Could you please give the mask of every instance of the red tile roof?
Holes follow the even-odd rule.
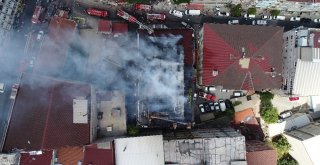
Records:
[[[67,147],[59,148],[57,152],[58,162],[64,165],[76,165],[79,161],[83,161],[84,154],[83,151],[84,150],[83,147],[75,146],[77,147],[69,147],[69,146]]]
[[[128,31],[128,24],[124,22],[112,22],[112,33],[127,33]]]
[[[236,112],[235,111],[234,118],[234,124],[240,124],[241,122],[245,122],[246,124],[250,124],[259,125],[259,123],[257,121],[253,112],[253,109],[249,108],[242,111]]]
[[[194,10],[203,10],[204,8],[204,4],[195,3],[191,3],[187,5],[187,9]]]
[[[320,48],[320,41],[319,43],[320,39],[320,33],[318,32],[313,32],[314,36],[314,41],[313,39],[314,44],[314,48]]]
[[[185,64],[191,66],[193,65],[194,57],[193,49],[192,36],[193,31],[190,29],[154,29],[154,33],[151,35],[158,36],[164,36],[177,35],[181,35],[182,37],[178,44],[182,44],[184,49],[184,60]],[[144,34],[147,35],[148,35],[147,31],[145,30],[140,30],[139,32]]]
[[[114,152],[112,148],[110,149],[103,149],[90,147],[86,147],[85,149],[83,165],[89,165],[90,163],[96,165],[113,165],[115,164],[114,159]]]
[[[66,146],[76,146],[90,143],[90,124],[73,124],[73,99],[80,96],[83,96],[90,99],[90,86],[86,84],[63,81],[47,77],[28,74],[22,75],[20,86],[13,109],[11,118],[4,146],[4,151],[9,151],[15,148],[29,150],[51,149]]]
[[[202,85],[222,85],[228,89],[252,89],[259,90],[267,88],[281,88],[281,76],[276,76],[276,78],[272,78],[270,74],[271,68],[273,67],[277,73],[282,73],[282,47],[283,41],[282,37],[284,28],[267,26],[265,27],[257,26],[237,25],[215,24],[204,24],[203,37],[203,44]],[[244,50],[246,59],[249,59],[249,63],[247,68],[240,66],[240,61]],[[218,76],[214,77],[212,74],[213,70],[218,70]]]
[[[269,147],[263,142],[255,140],[251,140],[247,141],[246,139],[246,148],[247,152],[246,156],[247,164],[250,165],[276,165],[277,163],[277,154],[275,150]]]
[[[101,32],[111,32],[111,22],[107,20],[99,20],[98,27],[98,31]]]
[[[67,54],[69,47],[76,25],[74,21],[59,17],[53,17],[50,22],[49,27],[49,31],[46,37],[43,37],[44,41],[43,40],[43,45],[38,55],[37,56],[37,60],[35,63],[34,70],[37,72],[43,73],[49,75],[55,75],[59,73],[64,66]]]
[[[20,165],[50,165],[52,160],[53,154],[53,150],[45,150],[47,151],[42,151],[42,154],[38,155],[31,155],[28,153],[21,153],[20,161]]]

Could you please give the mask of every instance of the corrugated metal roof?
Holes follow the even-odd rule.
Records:
[[[293,90],[293,94],[299,95],[301,96],[305,96],[320,95],[320,80],[319,76],[320,70],[320,63],[314,62],[304,61],[298,60],[297,62],[295,78],[294,79]]]
[[[80,161],[82,161],[84,156],[83,151],[83,147],[78,146],[74,147],[69,147],[69,146],[67,147],[59,148],[57,152],[58,162],[64,165],[75,165]]]
[[[128,24],[124,22],[112,22],[112,33],[127,33],[128,31]]]
[[[277,163],[277,154],[275,150],[269,147],[263,142],[255,140],[253,141],[246,141],[246,145],[247,151],[246,158],[248,165],[276,165]],[[261,161],[262,160],[264,161]]]
[[[114,143],[115,145],[115,154],[116,164],[119,165],[129,165],[127,164],[134,165],[164,165],[164,156],[163,143],[163,139],[162,135],[158,135],[154,136],[145,136],[139,137],[125,138],[115,139]]]
[[[111,32],[111,22],[107,20],[99,20],[98,27],[98,31],[101,32],[108,32],[106,33]]]
[[[40,154],[21,153],[20,161],[20,165],[50,165],[52,160],[53,154],[53,150],[48,150],[46,151],[42,151],[42,153]]]
[[[113,148],[109,149],[103,149],[91,147],[86,147],[85,150],[84,155],[84,159],[82,165],[87,165],[91,164],[96,165],[114,165],[114,157]]]

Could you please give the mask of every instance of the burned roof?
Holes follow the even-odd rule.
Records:
[[[12,112],[12,114],[8,129],[7,135],[4,146],[4,151],[9,151],[15,148],[29,150],[49,149],[66,146],[73,146],[87,144],[90,142],[90,124],[73,124],[73,99],[80,97],[90,99],[91,87],[86,84],[73,82],[69,82],[43,76],[39,76],[32,74],[23,74]]]
[[[203,29],[203,45],[202,84],[205,85],[221,85],[225,88],[230,89],[248,89],[261,90],[267,88],[280,88],[281,86],[282,60],[283,28],[278,27],[264,26],[230,25],[220,24],[204,24]]]

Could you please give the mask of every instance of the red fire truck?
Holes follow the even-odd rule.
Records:
[[[108,12],[104,10],[100,10],[92,8],[89,8],[86,10],[87,14],[94,16],[103,17],[107,17],[108,16]]]
[[[43,10],[44,9],[40,6],[36,6],[32,17],[32,23],[34,23],[34,24],[39,22],[39,18]]]
[[[141,4],[137,3],[136,5],[135,3],[135,8],[136,10],[147,11],[151,11],[152,7],[151,5]]]
[[[150,20],[165,20],[166,17],[165,14],[147,14],[147,19]]]

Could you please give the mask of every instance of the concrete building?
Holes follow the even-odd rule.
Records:
[[[191,165],[202,164],[214,165],[233,164],[246,164],[246,158],[245,137],[241,135],[237,132],[230,128],[226,128],[222,129],[201,129],[190,131],[179,131],[164,133],[164,158],[166,164],[187,164]]]
[[[4,44],[3,43],[11,29],[14,22],[15,17],[18,7],[18,0],[1,0],[0,3],[0,46]]]
[[[15,165],[19,164],[20,156],[21,156],[20,153],[11,153],[9,154],[0,154],[0,159],[1,165]]]
[[[320,158],[318,154],[319,153],[320,143],[320,122],[316,122],[292,131],[288,132],[284,134],[288,141],[291,145],[291,149],[289,152],[292,157],[297,160],[299,164],[308,165],[319,165],[320,161]]]

